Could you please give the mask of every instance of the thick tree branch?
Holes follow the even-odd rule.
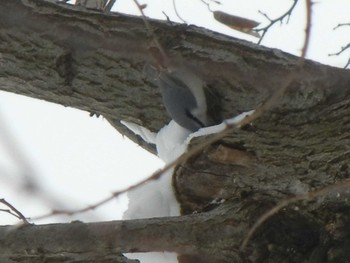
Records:
[[[228,259],[239,258],[239,246],[244,234],[243,229],[247,229],[247,222],[242,218],[257,208],[252,204],[241,210],[237,217],[237,221],[231,218],[230,210],[238,210],[237,205],[228,204],[207,214],[200,214],[188,216],[168,218],[158,218],[138,220],[118,221],[91,223],[74,222],[69,224],[33,225],[28,225],[20,227],[6,226],[0,227],[0,254],[3,258],[8,257],[13,259],[15,263],[17,259],[28,259],[40,256],[47,258],[54,257],[60,258],[70,255],[77,255],[88,252],[96,257],[108,257],[122,253],[129,252],[172,251],[184,254],[204,254],[214,258]],[[218,233],[221,233],[220,242],[214,242]]]
[[[211,260],[207,262],[240,262],[242,254],[239,250],[240,244],[248,230],[251,223],[266,209],[272,205],[271,201],[261,202],[257,199],[248,200],[241,202],[229,201],[220,207],[210,212],[178,217],[91,223],[74,222],[69,224],[29,225],[18,227],[0,226],[0,255],[4,258],[10,258],[16,262],[20,262],[20,258],[26,262],[38,262],[28,260],[40,258],[56,258],[63,261],[66,257],[76,257],[90,255],[90,260],[94,258],[107,259],[122,253],[129,252],[164,251],[171,251],[186,255],[200,255]],[[275,216],[269,223],[264,225],[263,230],[277,233],[287,225],[295,218],[299,219],[294,226],[288,227],[297,229],[300,224],[308,225],[309,241],[311,247],[317,244],[318,238],[316,233],[319,226],[305,215],[300,215],[296,212],[290,211],[284,211]],[[249,245],[248,252],[255,247],[254,239]],[[294,230],[293,235],[295,240],[297,234]],[[279,227],[275,226],[275,222],[279,222]],[[257,242],[262,238],[257,236]]]
[[[148,33],[141,18],[117,14],[106,14],[73,6],[59,5],[41,0],[5,0],[0,2],[0,40],[1,66],[0,73],[1,89],[101,114],[110,121],[118,130],[134,139],[138,140],[118,122],[122,119],[137,123],[156,131],[169,120],[162,105],[159,92],[153,79],[145,75],[145,64],[153,63],[148,51]],[[222,118],[229,117],[239,112],[255,108],[281,86],[286,76],[296,67],[297,58],[277,50],[271,50],[195,27],[169,25],[165,22],[153,21],[151,24],[165,49],[174,60],[186,61],[207,83],[210,89],[221,97]],[[347,86],[350,78],[346,71],[321,65],[308,61],[293,86],[294,90],[301,88],[300,92],[306,96],[286,97],[286,103],[301,109],[309,108],[330,97],[341,97],[348,92]],[[319,95],[310,99],[306,95],[316,89]]]

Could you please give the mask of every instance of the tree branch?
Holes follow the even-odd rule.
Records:
[[[5,226],[0,227],[0,256],[25,259],[40,255],[46,258],[55,257],[60,258],[70,255],[88,252],[93,255],[102,257],[131,252],[166,251],[172,251],[184,254],[193,254],[202,253],[219,258],[238,258],[238,250],[239,242],[242,238],[242,231],[239,231],[240,227],[246,228],[246,222],[234,222],[230,216],[225,216],[223,212],[234,209],[231,205],[211,213],[179,217],[104,222],[92,223],[73,222],[69,224],[29,225],[21,227]],[[222,235],[220,244],[210,242],[218,232],[227,233]],[[215,252],[220,247],[221,253]]]
[[[82,10],[78,6],[60,5],[41,0],[5,0],[0,2],[0,17],[1,59],[0,78],[3,90],[41,99],[84,110],[101,114],[106,118],[121,132],[137,142],[142,143],[141,139],[137,138],[118,122],[123,119],[142,125],[155,132],[162,127],[169,119],[162,105],[160,94],[153,79],[145,75],[144,66],[153,62],[148,50],[148,33],[141,18],[113,13],[106,14],[92,10]],[[192,26],[178,25],[172,26],[164,22],[151,20],[151,25],[164,48],[172,59],[187,63],[200,76],[206,81],[209,89],[220,95],[222,111],[221,118],[227,118],[240,112],[254,108],[281,86],[286,75],[296,67],[297,58],[279,51],[268,49]],[[299,78],[296,82],[296,86],[303,87],[303,92],[316,89],[322,91],[324,99],[331,94],[343,94],[350,77],[347,72],[311,62],[307,62]],[[289,102],[302,108],[313,106],[318,101],[300,100]],[[153,150],[147,144],[141,146]]]
[[[233,200],[226,201],[217,208],[209,212],[176,217],[90,223],[73,222],[69,224],[29,225],[17,228],[6,226],[0,227],[0,255],[4,258],[10,258],[16,262],[39,262],[37,261],[28,261],[32,258],[55,258],[57,262],[68,262],[67,257],[76,258],[82,255],[92,255],[100,260],[94,262],[113,262],[100,259],[110,258],[121,253],[156,251],[172,251],[184,255],[199,255],[207,260],[202,262],[242,262],[242,257],[251,258],[251,252],[260,248],[264,238],[260,233],[266,233],[270,236],[274,236],[287,227],[290,231],[283,236],[284,242],[292,246],[306,235],[308,239],[303,246],[309,249],[317,245],[318,239],[317,232],[320,226],[308,212],[301,213],[292,209],[286,209],[271,217],[269,221],[263,225],[248,246],[245,255],[239,251],[239,247],[251,224],[260,217],[262,213],[273,206],[274,201],[256,197],[239,201]],[[301,232],[299,227],[303,227]],[[294,224],[290,224],[293,220]]]

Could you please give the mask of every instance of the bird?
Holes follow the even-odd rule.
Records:
[[[158,77],[158,83],[161,92],[164,105],[171,118],[178,124],[184,128],[194,132],[201,128],[209,125],[209,119],[207,113],[207,103],[204,90],[205,82],[200,79],[197,75],[187,68],[183,67],[179,67],[160,71]]]

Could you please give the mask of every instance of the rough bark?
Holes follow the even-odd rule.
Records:
[[[0,227],[0,254],[16,262],[23,260],[27,262],[38,262],[43,258],[57,262],[76,262],[67,260],[71,257],[80,259],[84,257],[90,260],[106,260],[100,262],[117,262],[109,259],[123,252],[171,251],[191,255],[196,254],[205,255],[209,262],[240,262],[242,254],[239,250],[240,242],[244,237],[249,229],[250,220],[245,220],[267,207],[259,202],[247,202],[228,202],[213,211],[178,217],[168,218],[159,218],[136,220],[90,223],[74,222],[69,224],[33,225],[27,225],[19,227],[6,226]],[[293,230],[301,226],[306,228],[303,233],[309,234],[305,246],[311,247],[318,242],[317,225],[313,225],[312,222],[304,221],[289,225],[293,220],[298,217],[294,211],[286,211],[283,223],[276,219],[270,221],[270,231],[279,234],[273,228],[275,223]],[[294,239],[302,239],[303,237],[294,234]]]
[[[229,200],[240,205],[239,209],[248,209],[245,219],[249,225],[253,225],[261,215],[285,199],[317,190],[349,178],[349,97],[334,103],[321,104],[312,111],[287,112],[280,108],[256,121],[253,126],[243,130],[236,130],[231,135],[179,167],[174,179],[182,209],[184,214],[211,210],[225,200]],[[293,203],[281,212],[267,221],[254,235],[255,239],[244,254],[249,262],[349,262],[349,252],[348,247],[350,239],[348,226],[350,222],[349,190],[345,191],[339,189],[319,198],[308,201]],[[237,220],[238,213],[232,217]]]
[[[0,38],[1,67],[0,76],[2,90],[21,94],[100,114],[112,122],[119,131],[140,143],[143,143],[120,124],[118,120],[126,120],[145,126],[155,132],[170,120],[161,104],[161,97],[154,80],[145,73],[145,67],[153,62],[148,50],[150,40],[142,19],[126,15],[105,13],[74,6],[61,5],[41,0],[5,0],[0,2],[0,21],[1,25]],[[269,49],[192,26],[174,25],[160,21],[151,21],[157,36],[167,52],[175,60],[183,61],[205,80],[210,90],[221,98],[221,118],[230,117],[239,112],[255,108],[283,84],[287,75],[296,67],[297,58],[275,49]],[[346,71],[308,62],[293,86],[302,88],[292,102],[300,110],[310,108],[331,93],[341,97],[349,77]]]
[[[174,182],[184,214],[201,213],[182,217],[93,224],[76,224],[90,238],[82,239],[90,245],[82,246],[80,252],[87,248],[102,254],[138,251],[157,251],[170,250],[185,254],[184,260],[202,262],[349,262],[349,209],[347,192],[335,193],[321,199],[291,205],[270,219],[259,229],[245,251],[240,252],[239,247],[249,228],[262,214],[282,199],[329,185],[349,177],[349,123],[350,75],[348,71],[306,61],[277,106],[243,130],[235,130],[228,136],[177,168]],[[154,63],[149,53],[147,32],[140,18],[116,14],[109,14],[37,0],[1,0],[0,5],[0,75],[1,89],[101,114],[121,132],[135,140],[140,141],[119,123],[120,119],[130,121],[156,131],[169,120],[161,103],[160,95],[154,80],[146,74],[145,65]],[[298,58],[274,49],[269,49],[220,35],[200,28],[174,25],[159,21],[150,21],[164,48],[175,61],[183,61],[205,80],[211,93],[215,93],[220,101],[220,117],[224,118],[255,108],[283,86],[287,78],[297,68]],[[70,225],[52,226],[28,226],[8,233],[16,236],[11,239],[2,230],[0,247],[5,253],[29,251],[38,256],[42,250],[56,256],[61,252],[62,238],[54,235],[60,226],[71,242],[79,242],[68,230]],[[77,244],[67,243],[63,249],[75,254]],[[35,239],[45,238],[54,237],[48,242],[35,243]],[[214,204],[213,199],[227,201]],[[193,143],[199,143],[207,138],[200,138]],[[143,148],[153,149],[143,143]],[[102,227],[100,234],[97,226]]]

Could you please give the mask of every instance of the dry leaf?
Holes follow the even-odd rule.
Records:
[[[231,28],[247,34],[249,34],[255,37],[260,37],[260,36],[257,32],[252,29],[256,27],[261,23],[248,19],[228,14],[221,11],[214,11],[213,14],[214,14],[214,18],[219,22]]]

